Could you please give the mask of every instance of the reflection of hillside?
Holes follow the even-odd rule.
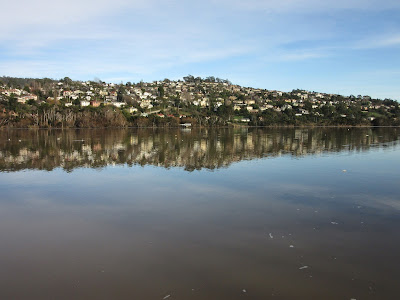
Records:
[[[131,165],[135,164],[167,167],[182,167],[188,170],[205,168],[212,169],[224,167],[241,160],[289,154],[295,156],[301,156],[326,152],[355,151],[367,150],[373,147],[383,147],[397,143],[400,131],[396,128],[358,129],[329,129],[325,128],[303,129],[254,129],[237,130],[213,130],[207,129],[188,131],[178,130],[131,130],[125,129],[109,130],[18,130],[0,131],[0,171],[11,171],[25,169],[36,169],[51,170],[57,167],[61,167],[66,170],[71,170],[77,167],[101,168],[108,165],[123,164]]]

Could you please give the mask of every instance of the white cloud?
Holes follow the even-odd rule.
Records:
[[[391,35],[383,34],[379,36],[377,36],[369,37],[356,42],[353,47],[355,49],[370,49],[379,48],[390,47],[399,46],[400,44],[400,34],[393,34]]]
[[[260,10],[271,13],[289,13],[293,14],[300,13],[331,12],[334,10],[382,10],[394,8],[400,8],[400,2],[396,0],[327,0],[323,1],[319,0],[249,0],[245,1],[239,0],[213,0],[214,3],[218,4],[222,4],[228,8],[233,9],[260,11]]]
[[[132,34],[132,36],[127,35],[122,39],[118,37],[110,40],[100,47],[96,45],[86,45],[83,52],[79,41],[63,42],[55,52],[53,48],[49,53],[46,49],[36,49],[34,55],[25,58],[18,55],[5,61],[0,61],[0,68],[5,75],[26,77],[35,77],[52,76],[56,78],[67,76],[78,79],[99,76],[103,79],[123,79],[127,76],[144,76],[165,70],[186,65],[221,60],[248,53],[253,49],[248,46],[238,47],[234,44],[219,44],[205,45],[201,42],[193,41],[189,36],[183,39],[178,36],[172,36],[168,34],[158,34],[156,39],[149,39],[146,35]],[[159,47],[160,43],[164,46]]]
[[[298,61],[311,59],[320,58],[328,56],[329,55],[318,50],[309,50],[307,51],[295,51],[291,53],[290,52],[277,55],[275,59],[282,61]]]
[[[0,26],[6,26],[12,30],[18,28],[26,28],[27,25],[41,25],[56,26],[74,23],[87,20],[100,15],[112,14],[115,8],[121,8],[133,2],[126,0],[73,0],[65,1],[43,0],[30,1],[22,0],[3,1],[0,13]],[[140,4],[140,1],[133,1],[134,4]]]

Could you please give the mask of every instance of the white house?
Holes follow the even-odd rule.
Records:
[[[86,100],[82,100],[81,99],[80,104],[82,107],[89,106],[90,104],[90,102]]]

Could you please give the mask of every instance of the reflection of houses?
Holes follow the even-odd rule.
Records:
[[[43,169],[51,169],[60,166],[67,169],[83,166],[91,167],[105,166],[111,164],[146,164],[167,167],[183,167],[189,170],[205,168],[211,169],[228,166],[233,162],[245,159],[279,156],[285,154],[300,156],[330,151],[353,151],[357,149],[363,150],[371,147],[383,147],[398,139],[399,129],[394,128],[390,130],[377,131],[369,129],[363,129],[348,131],[321,129],[269,130],[200,130],[176,130],[158,132],[151,130],[136,131],[120,130],[101,131],[101,135],[93,135],[93,131],[61,131],[54,135],[48,136],[45,131],[30,132],[28,137],[19,137],[23,142],[18,142],[18,138],[5,143],[7,132],[0,132],[0,140],[3,144],[0,148],[0,170],[17,170],[26,168]],[[52,156],[41,155],[43,144],[52,149]],[[181,127],[190,126],[188,122]]]

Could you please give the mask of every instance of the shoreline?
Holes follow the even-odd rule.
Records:
[[[195,126],[191,127],[173,126],[166,127],[160,126],[145,126],[141,127],[135,126],[122,126],[96,127],[11,127],[13,126],[0,127],[0,130],[8,130],[12,129],[21,130],[78,130],[80,129],[84,130],[111,129],[180,129],[184,130],[201,129],[228,129],[251,128],[262,128],[275,129],[283,128],[287,129],[292,128],[400,128],[400,126],[389,126],[391,125],[384,126],[362,125],[277,125],[259,126],[242,125],[238,126]]]

